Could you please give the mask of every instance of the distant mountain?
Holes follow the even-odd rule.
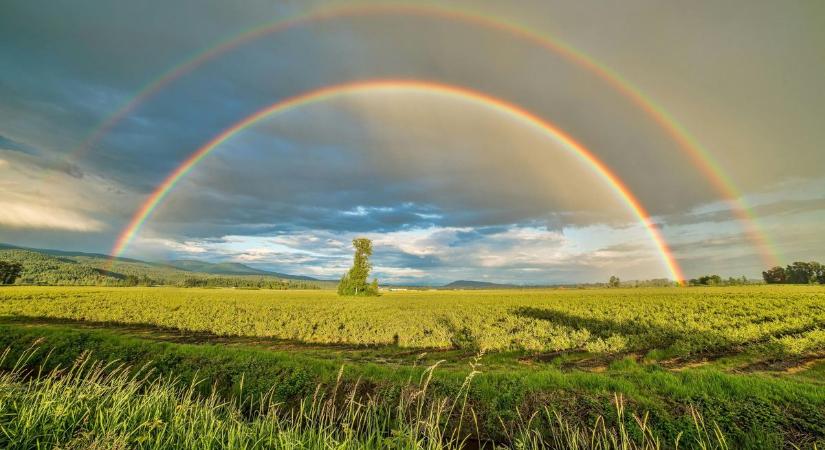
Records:
[[[26,247],[12,245],[10,244],[0,243],[0,250],[23,250],[58,257],[81,257],[85,258],[109,260],[113,258],[109,255],[103,254],[72,251],[67,251],[51,249],[46,249]],[[166,265],[161,263],[152,263],[130,258],[118,257],[113,259],[118,261],[139,263],[153,265]]]
[[[518,287],[511,284],[502,284],[489,282],[468,280],[458,280],[442,286],[442,289],[500,289]]]
[[[267,275],[267,272],[255,269],[239,263],[213,263],[197,260],[175,260],[167,263],[172,266],[181,269],[189,271],[206,273],[219,274],[246,275]]]
[[[0,243],[0,260],[18,262],[24,267],[19,282],[27,284],[68,285],[129,285],[134,283],[191,286],[204,286],[302,288],[330,287],[332,282],[314,279],[310,277],[284,274],[259,270],[237,263],[211,263],[193,260],[176,261],[171,264],[150,262],[127,258],[116,258],[114,265],[110,256],[102,254],[22,247]]]
[[[228,275],[252,275],[269,276],[286,279],[313,281],[319,281],[318,279],[306,276],[294,275],[280,273],[261,270],[250,267],[243,264],[230,262],[214,263],[196,260],[176,260],[166,263],[180,269],[189,271],[213,274]]]

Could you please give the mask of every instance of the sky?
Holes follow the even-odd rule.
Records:
[[[147,199],[194,152],[228,128],[268,106],[323,87],[381,79],[439,83],[481,93],[539,117],[584,145],[636,197],[687,278],[711,273],[756,278],[771,264],[825,259],[825,15],[821,1],[580,1],[453,1],[446,4],[374,2],[251,1],[238,4],[217,0],[119,2],[6,0],[0,11],[0,242],[29,247],[108,253]],[[127,244],[122,255],[154,261],[192,259],[241,262],[257,268],[332,279],[340,277],[352,261],[351,239],[366,236],[374,240],[374,274],[385,283],[434,284],[466,279],[528,284],[604,281],[612,274],[624,279],[673,278],[647,227],[599,170],[544,129],[479,99],[408,86],[344,92],[265,116],[218,145],[175,184]],[[239,43],[186,66],[186,62],[254,29],[308,16],[313,17]],[[668,129],[677,128],[708,156],[703,167]],[[525,32],[585,57],[584,65],[525,36]],[[665,124],[621,89],[622,84],[669,117]],[[731,189],[719,189],[718,176],[724,177]]]

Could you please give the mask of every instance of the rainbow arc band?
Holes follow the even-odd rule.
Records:
[[[345,95],[358,93],[405,92],[419,92],[442,95],[449,98],[470,101],[497,111],[511,118],[535,127],[571,151],[608,183],[617,196],[622,199],[644,227],[655,245],[670,275],[678,282],[684,282],[683,273],[657,226],[650,220],[650,215],[621,179],[602,162],[598,157],[568,134],[550,122],[518,106],[487,94],[462,87],[435,82],[416,80],[389,80],[381,79],[339,84],[308,91],[279,101],[239,121],[216,136],[194,152],[167,177],[144,202],[120,234],[111,252],[112,257],[111,264],[124,252],[143,225],[181,179],[185,176],[212,151],[232,137],[267,117],[299,107]]]
[[[349,17],[389,15],[422,16],[465,23],[508,34],[551,52],[595,75],[638,107],[665,131],[690,158],[695,165],[722,196],[757,249],[764,264],[771,266],[780,265],[779,252],[764,231],[760,229],[758,221],[735,184],[705,148],[660,105],[615,71],[562,41],[521,25],[477,12],[431,4],[409,3],[391,3],[324,7],[299,15],[267,23],[233,35],[214,44],[188,58],[153,80],[91,132],[83,142],[68,155],[67,159],[72,160],[79,158],[115,126],[139,106],[171,83],[211,60],[251,41],[290,29],[323,21]]]

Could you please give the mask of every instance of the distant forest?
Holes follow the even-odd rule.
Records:
[[[320,289],[330,282],[282,278],[264,275],[226,275],[191,271],[160,263],[152,263],[129,259],[119,260],[109,269],[109,260],[102,256],[66,254],[53,255],[25,249],[0,249],[0,260],[7,264],[20,266],[19,274],[13,282],[14,284],[35,285],[120,286],[147,286],[160,285],[186,287],[222,287],[276,289]]]

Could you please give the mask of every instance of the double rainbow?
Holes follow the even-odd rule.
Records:
[[[91,147],[124,118],[171,83],[210,61],[249,42],[297,27],[334,19],[349,17],[392,15],[423,16],[464,23],[508,34],[559,56],[598,77],[643,111],[672,138],[713,185],[729,205],[766,264],[778,265],[777,254],[765,233],[761,231],[755,218],[732,181],[715,161],[711,154],[674,119],[668,112],[621,75],[558,39],[540,33],[524,26],[472,11],[430,5],[397,3],[374,5],[338,6],[313,10],[308,13],[265,24],[228,37],[185,60],[149,83],[90,134],[70,156],[77,158]],[[202,147],[169,176],[141,207],[117,241],[113,254],[120,255],[140,225],[176,182],[205,154]],[[287,99],[266,109],[270,114],[288,107],[283,105],[301,104],[301,98],[312,98],[316,101],[320,100],[319,93],[328,94],[337,87],[329,87]],[[629,194],[625,185],[599,161],[600,173],[609,173],[614,187]],[[649,220],[635,197],[624,195],[633,199],[634,209],[650,229]],[[507,105],[535,119],[539,117],[511,105]],[[341,86],[362,86],[370,83],[355,83]],[[674,274],[672,258],[668,253],[669,265]],[[437,85],[436,83],[418,82],[419,85]],[[492,98],[475,92],[475,97]],[[660,233],[655,230],[655,236],[661,241]],[[457,87],[458,91],[471,92]],[[219,136],[224,136],[233,127]],[[657,242],[660,248],[667,248]]]
[[[534,127],[572,152],[605,180],[619,198],[621,198],[644,226],[658,250],[673,279],[679,281],[684,280],[683,273],[658,229],[643,206],[616,174],[612,171],[591,151],[555,125],[520,107],[484,93],[457,86],[435,82],[412,80],[372,80],[330,86],[303,93],[277,102],[249,116],[223,131],[197,150],[161,183],[145,202],[118,238],[112,252],[113,257],[120,256],[153,212],[180,180],[184,177],[213,150],[234,136],[265,118],[303,106],[354,93],[409,92],[423,92],[471,102],[496,111],[510,118]]]

